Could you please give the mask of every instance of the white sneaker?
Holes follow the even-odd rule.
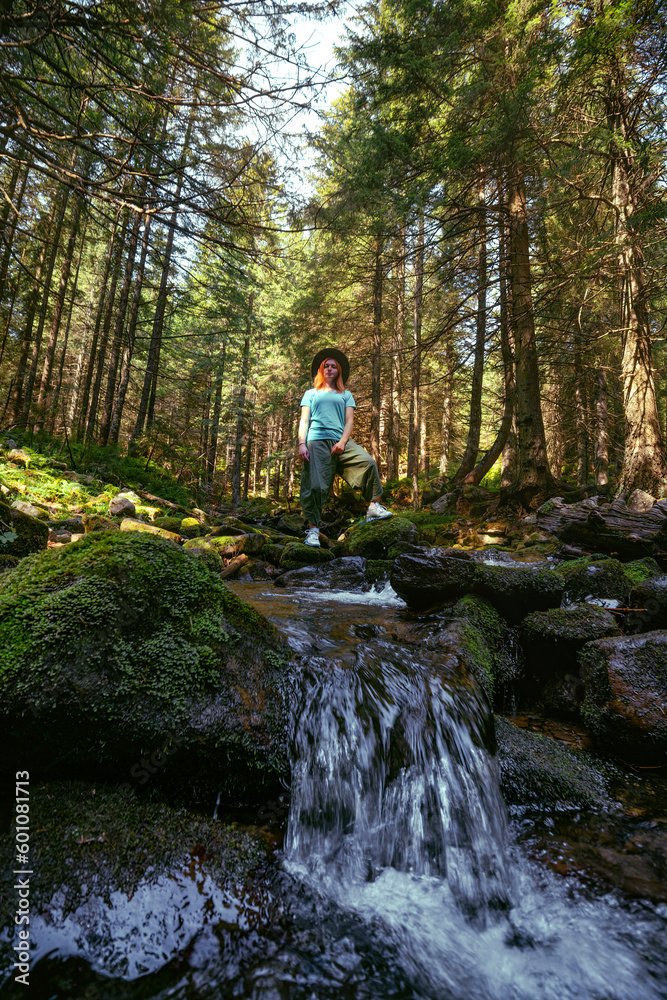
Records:
[[[311,527],[308,531],[304,540],[304,544],[314,547],[320,547],[319,534],[319,527]]]
[[[369,505],[366,518],[366,521],[371,521],[379,519],[385,519],[393,516],[393,513],[385,507],[378,501],[374,501]]]

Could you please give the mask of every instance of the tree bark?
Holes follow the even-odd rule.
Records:
[[[380,470],[380,416],[381,394],[381,344],[383,277],[382,246],[381,238],[377,237],[376,242],[374,275],[373,280],[373,329],[371,383],[371,412],[369,442],[369,452]]]
[[[455,482],[463,482],[473,467],[478,455],[481,431],[482,401],[482,394],[486,337],[487,258],[486,215],[484,186],[481,187],[478,232],[478,285],[475,347],[466,449],[455,477]]]
[[[237,402],[237,413],[235,441],[232,475],[232,504],[236,507],[241,501],[241,459],[246,417],[245,406],[249,368],[250,344],[254,298],[254,292],[250,291],[249,295],[245,334],[242,359],[242,367]]]
[[[418,506],[418,482],[419,460],[421,359],[421,344],[423,301],[424,241],[424,214],[422,210],[419,218],[417,244],[415,259],[415,282],[413,310],[413,343],[411,385],[410,421],[408,447],[408,475],[413,481],[413,505],[416,510]]]
[[[525,502],[530,502],[531,497],[550,490],[553,480],[549,467],[540,399],[540,382],[535,335],[525,182],[522,167],[515,161],[510,163],[507,172],[507,199],[509,223],[509,275],[511,291],[512,321],[515,345],[516,415],[518,454],[518,473],[517,488],[525,492]]]
[[[401,369],[405,316],[405,223],[402,222],[396,267],[396,310],[392,336],[390,364],[390,385],[389,389],[390,409],[387,431],[387,464],[386,475],[388,480],[398,479],[399,475],[401,385]]]
[[[608,473],[609,460],[608,445],[608,413],[607,390],[607,380],[605,370],[599,367],[596,374],[596,392],[595,397],[596,425],[595,473],[597,486],[607,485],[609,480]]]

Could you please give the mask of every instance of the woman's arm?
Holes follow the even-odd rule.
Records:
[[[348,406],[345,409],[345,423],[343,433],[339,441],[332,447],[331,454],[339,454],[343,453],[346,444],[352,434],[354,415],[354,407]]]
[[[306,442],[310,416],[310,407],[306,406],[302,406],[298,432],[299,454],[305,461],[309,461],[309,454]]]

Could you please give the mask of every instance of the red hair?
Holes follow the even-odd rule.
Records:
[[[340,393],[345,392],[345,387],[342,376],[342,370],[340,364],[333,358],[325,358],[320,365],[314,379],[314,385],[315,389],[321,389],[327,384],[323,372],[324,366],[327,361],[333,361],[336,365],[338,372],[338,377],[336,381],[336,390]]]

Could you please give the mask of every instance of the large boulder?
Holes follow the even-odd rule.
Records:
[[[283,587],[295,587],[325,590],[364,591],[371,589],[371,585],[367,573],[367,560],[359,557],[341,557],[319,565],[307,565],[283,573],[276,580],[276,586]]]
[[[405,518],[396,516],[389,518],[366,522],[353,528],[345,542],[345,555],[364,557],[370,559],[391,559],[403,552],[408,551],[417,543],[418,533],[415,524]]]
[[[612,766],[581,750],[575,750],[545,734],[533,732],[520,728],[501,716],[496,716],[495,725],[501,789],[508,805],[541,812],[585,807],[615,812],[618,808],[613,790],[617,772]]]
[[[259,552],[266,543],[265,536],[253,533],[233,536],[225,535],[208,535],[190,539],[184,543],[184,549],[212,548],[222,558],[230,558],[242,554],[251,555]]]
[[[10,555],[20,558],[41,550],[47,547],[49,532],[48,526],[40,520],[27,514],[0,501],[0,555]]]
[[[582,714],[593,731],[604,741],[631,758],[663,763],[667,744],[667,631],[654,631],[641,635],[597,640],[586,645],[580,655],[581,670],[585,685],[585,696],[582,707]]]
[[[124,517],[120,524],[120,530],[123,532],[140,532],[160,537],[176,544],[180,544],[181,538],[179,534],[168,531],[153,524],[147,524],[134,518]]]
[[[586,603],[529,614],[519,628],[519,638],[525,654],[526,677],[522,686],[522,697],[532,701],[541,702],[545,708],[561,713],[578,714],[584,695],[584,687],[577,658],[578,653],[586,643],[602,638],[622,635],[616,620],[609,611],[593,604]]]
[[[532,611],[545,609],[559,604],[563,593],[563,582],[552,570],[530,565],[487,565],[476,561],[467,554],[457,550],[428,549],[418,553],[406,553],[396,558],[390,579],[393,588],[411,607],[428,608],[472,593],[485,598],[503,615],[513,622],[519,621]]]
[[[309,546],[301,542],[294,541],[286,545],[283,550],[280,559],[280,567],[285,571],[297,569],[306,565],[313,565],[327,563],[334,559],[333,553],[327,549],[321,547]]]
[[[633,633],[639,633],[667,628],[667,575],[661,575],[643,581],[633,588],[630,594],[629,606],[632,610],[628,614],[626,622],[626,631]]]
[[[660,573],[659,565],[652,559],[637,560],[625,564],[611,557],[599,559],[585,557],[560,563],[554,570],[564,581],[566,599],[573,604],[590,599],[601,599],[625,602],[633,586],[643,580]]]
[[[30,882],[30,938],[41,945],[40,951],[56,953],[40,962],[33,958],[28,991],[41,996],[84,996],[83,986],[72,987],[72,963],[58,961],[56,955],[74,956],[89,965],[107,984],[122,983],[133,993],[127,981],[158,970],[171,960],[178,961],[199,935],[205,934],[213,910],[224,918],[226,928],[242,927],[246,918],[245,906],[233,904],[255,888],[255,872],[267,863],[269,839],[261,832],[235,828],[209,817],[141,799],[120,787],[69,781],[44,783],[40,779],[30,791],[30,869],[36,871]],[[4,903],[0,955],[7,970],[19,959],[11,946],[18,941],[14,920],[17,898],[13,843],[5,836],[1,856],[0,897]],[[96,987],[87,987],[85,997],[101,997]]]
[[[6,748],[22,745],[24,767],[41,774],[79,776],[116,781],[154,752],[161,756],[166,739],[177,741],[178,753],[168,757],[153,780],[178,796],[212,805],[219,790],[238,801],[253,799],[288,769],[282,684],[290,655],[272,625],[229,590],[207,566],[167,540],[137,532],[92,533],[78,543],[29,557],[0,578],[0,715]]]

